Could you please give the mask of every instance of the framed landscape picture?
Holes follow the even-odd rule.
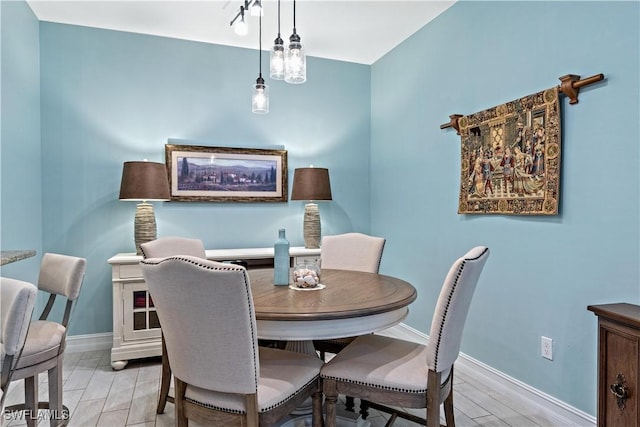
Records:
[[[287,170],[287,152],[283,150],[218,147],[165,144],[165,155],[172,201],[240,202],[286,202],[288,197]]]

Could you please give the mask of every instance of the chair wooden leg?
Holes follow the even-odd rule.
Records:
[[[185,413],[184,400],[186,389],[186,384],[177,378],[174,377],[174,383],[175,395],[174,399],[175,407],[175,427],[188,427],[188,420]]]
[[[57,365],[48,371],[49,408],[50,414],[50,426],[55,427],[63,423],[66,417],[63,413],[63,395],[62,372],[62,367],[63,357],[61,354],[58,358]]]
[[[38,420],[38,376],[37,374],[34,376],[25,378],[24,382],[25,390],[25,406],[24,410],[25,418],[28,427],[36,427]]]
[[[395,422],[398,416],[398,414],[397,413],[393,413],[385,425],[385,427],[391,427]]]
[[[170,387],[171,379],[171,369],[169,363],[164,336],[162,336],[162,370],[160,391],[156,413],[160,414],[164,413],[165,408],[168,397]]]
[[[441,376],[439,372],[429,371],[427,382],[427,401],[426,416],[427,426],[440,426],[440,380]]]
[[[361,399],[360,402],[360,410],[359,412],[363,420],[366,420],[369,414],[368,410],[369,408],[369,403],[367,400]]]
[[[257,401],[257,394],[249,394],[245,396],[246,420],[246,427],[259,427],[259,415]]]
[[[336,407],[337,400],[338,396],[336,385],[334,381],[326,379],[324,379],[323,389],[325,397],[325,410],[326,412],[325,427],[336,427],[337,418]]]
[[[453,396],[453,391],[452,389],[447,397],[444,402],[444,411],[446,423],[446,427],[455,427],[454,407]]]
[[[312,427],[323,427],[322,410],[322,399],[323,395],[322,392],[319,388],[317,391],[313,393],[312,398]]]
[[[354,398],[351,396],[345,396],[345,409],[350,412],[355,412],[354,407]]]

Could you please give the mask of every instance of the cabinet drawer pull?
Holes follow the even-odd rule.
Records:
[[[624,411],[626,406],[625,402],[629,397],[629,393],[628,389],[625,385],[626,381],[624,375],[619,372],[616,377],[616,382],[610,386],[610,390],[616,399],[618,407],[621,411]]]

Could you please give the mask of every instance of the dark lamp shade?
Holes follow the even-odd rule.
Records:
[[[163,201],[170,200],[170,193],[166,168],[164,164],[160,163],[141,161],[124,162],[123,168],[119,200],[144,201]]]
[[[328,200],[332,200],[330,182],[328,169],[324,168],[317,168],[312,167],[308,168],[301,168],[295,169],[294,174],[293,186],[291,200],[306,200],[311,201]]]

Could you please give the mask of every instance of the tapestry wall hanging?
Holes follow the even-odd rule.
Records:
[[[560,177],[561,137],[560,106],[557,88],[554,87],[489,109],[459,118],[458,124],[461,137],[461,172],[458,214],[467,214],[554,215],[558,214]]]

